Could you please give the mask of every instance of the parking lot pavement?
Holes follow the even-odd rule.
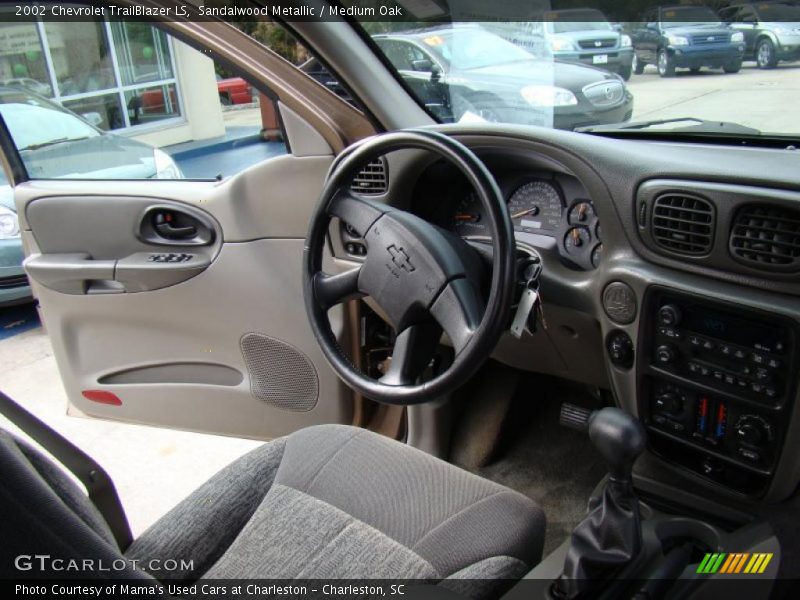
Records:
[[[648,66],[643,75],[633,75],[627,85],[634,96],[634,112],[632,120],[690,117],[720,121],[728,121],[755,128],[765,132],[787,132],[797,130],[797,102],[800,95],[800,63],[779,64],[777,68],[769,70],[761,70],[755,67],[755,63],[746,62],[740,72],[735,74],[725,74],[720,70],[704,69],[696,75],[686,70],[678,70],[674,78],[659,78],[653,66]]]
[[[115,482],[135,536],[140,533],[219,469],[261,443],[254,441],[71,417],[66,416],[66,395],[60,380],[48,336],[39,327],[0,341],[0,384],[2,390],[96,459],[107,471]],[[0,416],[0,427],[19,433],[4,417]]]

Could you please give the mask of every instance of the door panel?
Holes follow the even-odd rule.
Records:
[[[223,182],[176,182],[40,181],[21,184],[14,190],[29,255],[28,267],[71,405],[85,415],[163,426],[267,439],[313,424],[351,422],[352,398],[326,363],[307,324],[302,298],[301,269],[305,227],[333,157],[329,156],[298,158],[289,155],[257,165]],[[52,257],[83,257],[85,262],[114,263],[113,275],[119,280],[121,266],[132,257],[164,252],[203,255],[205,262],[189,279],[146,290],[147,275],[107,294],[89,278],[81,293],[48,284],[36,264]],[[154,205],[194,216],[213,230],[212,242],[198,245],[156,245],[141,235],[143,218]],[[86,399],[84,392],[103,391],[115,394],[120,404]],[[343,331],[342,309],[330,313],[336,331]],[[150,267],[169,274],[172,265],[153,263]],[[105,395],[87,394],[104,400]]]

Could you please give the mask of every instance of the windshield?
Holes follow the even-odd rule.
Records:
[[[421,38],[422,44],[438,58],[454,69],[476,69],[518,61],[526,61],[533,60],[533,56],[521,48],[489,32],[476,27],[445,31],[433,31],[428,35]]]
[[[700,26],[715,26],[720,24],[719,18],[714,12],[707,8],[701,7],[670,7],[662,10],[661,14],[662,26],[666,28]]]
[[[403,19],[376,19],[354,15],[352,22],[376,43],[371,45],[405,88],[434,119],[442,123],[492,122],[594,133],[623,132],[627,136],[709,136],[737,138],[784,137],[797,145],[800,134],[800,113],[797,109],[797,93],[800,88],[800,36],[797,22],[800,5],[761,2],[751,5],[774,16],[765,31],[781,43],[767,42],[739,23],[723,24],[712,6],[667,4],[659,8],[652,3],[603,3],[602,11],[581,2],[581,9],[548,10],[549,2],[464,0],[426,4],[430,10],[420,10],[421,0],[405,1]]]
[[[609,31],[613,29],[600,11],[592,10],[571,10],[569,11],[556,11],[550,12],[546,16],[547,29],[553,33],[564,33],[590,31]]]

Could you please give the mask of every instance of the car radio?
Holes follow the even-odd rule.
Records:
[[[648,429],[657,435],[651,436],[651,446],[659,454],[729,487],[753,494],[765,490],[779,456],[794,387],[794,376],[795,324],[777,317],[655,287],[647,296],[644,335],[640,336],[640,413]]]

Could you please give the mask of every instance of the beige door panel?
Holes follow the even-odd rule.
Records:
[[[329,156],[298,158],[290,155],[263,162],[223,182],[124,181],[44,181],[23,183],[16,188],[16,198],[30,261],[71,252],[118,262],[133,253],[158,250],[136,238],[138,220],[148,204],[182,206],[191,211],[201,211],[218,230],[218,238],[205,249],[210,258],[208,267],[183,282],[145,292],[67,294],[37,282],[35,270],[30,271],[70,402],[80,412],[94,417],[267,439],[316,423],[346,423],[352,421],[352,398],[327,365],[308,326],[302,301],[301,265],[306,225],[333,157]],[[110,391],[121,400],[121,405],[106,404],[84,398],[83,391]],[[336,332],[343,332],[343,315],[340,308],[330,313]],[[171,252],[169,245],[157,251]]]

